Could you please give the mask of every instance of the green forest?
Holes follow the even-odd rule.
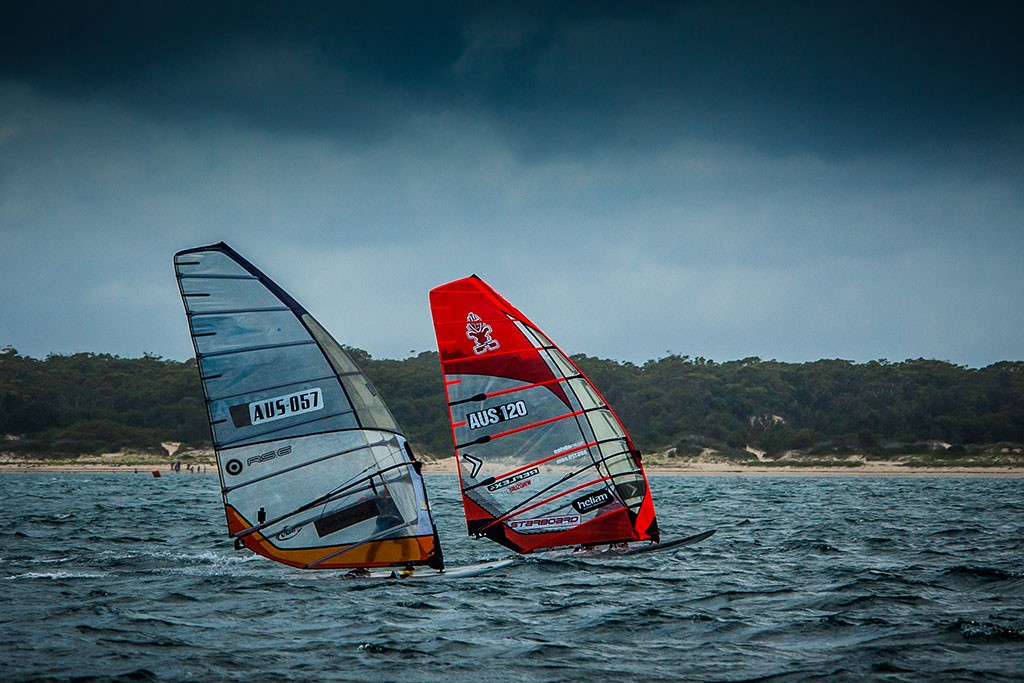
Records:
[[[674,355],[640,364],[576,355],[573,359],[604,394],[643,453],[689,458],[711,449],[737,461],[752,457],[746,447],[763,451],[762,461],[795,454],[810,458],[865,452],[878,459],[916,453],[938,460],[970,453],[1017,453],[1024,442],[1024,361],[1007,361],[976,369],[934,360],[852,362],[844,360],[824,360],[796,364],[750,358],[720,363],[705,359]],[[14,455],[61,456],[131,450],[160,454],[162,442],[180,442],[192,450],[212,447],[195,360],[181,362],[148,355],[136,359],[89,353],[30,358],[7,346],[0,351],[0,434],[6,438],[0,451]],[[419,453],[432,457],[447,457],[452,450],[437,352],[423,352],[403,360],[375,359],[363,350],[348,349],[374,383]]]

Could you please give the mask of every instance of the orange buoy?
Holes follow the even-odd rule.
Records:
[[[161,477],[161,473],[159,469],[153,469],[152,472],[152,476],[155,478],[159,478]]]

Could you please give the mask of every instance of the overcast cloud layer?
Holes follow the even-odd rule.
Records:
[[[426,297],[430,287],[476,272],[528,314],[567,351],[640,362],[672,353],[722,361],[750,356],[788,361],[936,358],[976,367],[1024,356],[1024,44],[1015,3],[593,3],[402,3],[360,8],[310,3],[7,3],[0,8],[0,343],[37,357],[81,351],[188,358],[192,351],[170,261],[177,250],[223,240],[254,262],[305,305],[341,341],[385,358],[435,348]]]

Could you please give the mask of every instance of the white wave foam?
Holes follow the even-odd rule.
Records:
[[[87,578],[104,578],[110,575],[108,573],[83,570],[69,570],[67,571],[41,572],[26,572],[21,574],[4,577],[5,580],[40,579],[57,580]]]

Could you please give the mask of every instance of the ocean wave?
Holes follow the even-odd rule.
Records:
[[[57,581],[73,579],[88,579],[105,578],[109,576],[109,573],[87,570],[58,570],[60,571],[40,572],[26,572],[5,577],[3,579],[12,581],[21,580],[50,580]]]
[[[1014,580],[1024,578],[1024,572],[1008,570],[998,568],[973,565],[958,565],[947,569],[942,572],[942,576],[975,578],[994,581],[1003,581]]]
[[[145,508],[160,516],[160,528],[138,526],[139,482],[72,475],[32,480],[0,475],[0,499],[36,488],[46,495],[19,500],[28,519],[76,513],[61,526],[30,523],[5,536],[2,571],[5,613],[0,618],[9,645],[0,661],[0,681],[186,682],[202,679],[233,682],[303,680],[474,683],[490,680],[553,681],[804,681],[889,679],[909,683],[956,679],[987,681],[1019,680],[1024,664],[1022,611],[1024,542],[1017,521],[1023,494],[1017,480],[979,479],[950,481],[783,478],[660,478],[670,493],[655,496],[664,528],[720,528],[714,541],[667,554],[525,557],[501,572],[446,582],[345,581],[342,572],[309,572],[278,565],[246,551],[234,551],[223,536],[223,512],[213,480],[195,480],[174,490],[174,503],[165,505],[166,491],[153,488]],[[442,493],[432,497],[446,557],[468,562],[508,554],[499,545],[466,537],[456,476],[431,480]],[[985,534],[943,533],[960,528],[965,508]],[[81,503],[100,497],[106,502],[100,510]],[[899,509],[881,509],[881,502],[899,500]]]
[[[811,550],[826,553],[837,553],[842,552],[836,547],[826,541],[819,539],[802,539],[787,542],[782,545],[782,549],[787,551],[798,550]]]
[[[969,641],[992,642],[1024,642],[1024,628],[1013,628],[989,622],[983,622],[967,619],[958,619],[949,626],[947,630],[957,632]]]

